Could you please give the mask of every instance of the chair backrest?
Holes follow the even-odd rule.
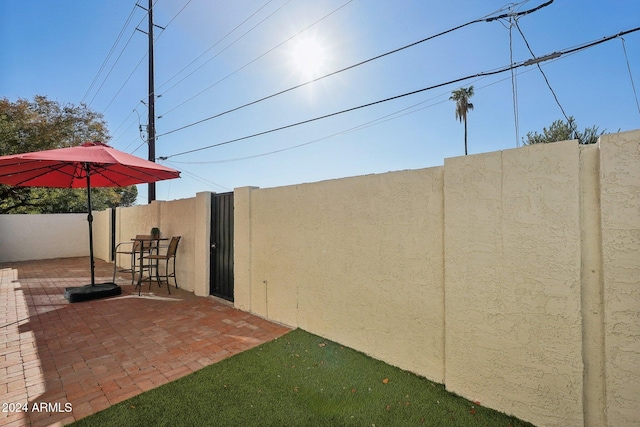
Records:
[[[134,241],[134,249],[136,251],[140,251],[141,245],[143,250],[148,250],[152,247],[152,242],[150,241]],[[144,239],[151,238],[151,236],[149,235],[136,235],[136,239]]]
[[[172,237],[167,250],[167,257],[175,257],[180,239],[181,239],[181,236],[176,236]]]

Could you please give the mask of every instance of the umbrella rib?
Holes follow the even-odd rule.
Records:
[[[132,169],[117,170],[104,168],[99,169],[101,170],[94,170],[94,172],[98,174],[103,178],[111,182],[115,185],[119,185],[117,180],[101,173],[103,170],[107,170],[111,175],[116,175],[138,181],[140,184],[152,182],[159,180],[158,174],[153,171],[149,171],[143,168],[140,168],[133,170],[137,173],[132,173]]]
[[[80,178],[81,176],[74,175],[64,171],[63,168],[70,165],[73,165],[74,162],[68,162],[68,163],[53,165],[39,167],[30,169],[29,171],[36,172],[42,171],[41,173],[37,173],[34,175],[15,184],[16,186],[20,186],[26,182],[39,178],[49,173],[56,172],[61,173],[73,178],[76,177]],[[10,176],[16,174],[16,172],[1,174],[0,177],[5,177]],[[16,165],[20,164],[33,163],[38,163],[39,161],[30,161],[25,162],[24,161],[16,163]]]
[[[145,183],[152,182],[149,180],[157,180],[158,176],[154,174],[141,169],[137,169],[138,174],[135,175],[130,173],[126,173],[126,171],[115,171],[113,172],[125,177],[140,180],[145,179],[140,183]]]
[[[61,188],[79,188],[85,186],[84,179],[89,178],[96,178],[91,183],[93,187],[119,187],[153,182],[180,177],[180,172],[113,149],[105,144],[95,143],[86,143],[80,146],[55,149],[0,157],[0,181],[15,186],[35,186]]]

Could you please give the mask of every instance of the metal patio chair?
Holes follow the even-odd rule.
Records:
[[[143,258],[147,263],[149,268],[154,269],[155,267],[156,279],[161,287],[161,283],[159,271],[160,269],[159,262],[164,261],[165,263],[165,269],[164,280],[167,284],[168,293],[170,294],[170,289],[169,278],[172,277],[176,288],[179,287],[177,283],[175,266],[176,264],[176,258],[178,246],[181,236],[175,236],[171,238],[165,254],[151,254]],[[172,272],[169,274],[169,265],[171,261],[173,264]],[[150,274],[149,280],[151,288],[151,274]]]
[[[144,253],[150,254],[153,249],[151,242],[143,244],[141,241],[125,241],[118,244],[115,249],[113,256],[114,262],[113,277],[112,282],[115,282],[115,277],[117,272],[126,273],[131,273],[131,284],[133,285],[138,264],[137,264],[141,251]],[[131,259],[130,262],[130,268],[128,268],[117,270],[117,255],[129,255]],[[136,235],[136,238],[149,238],[149,235]]]

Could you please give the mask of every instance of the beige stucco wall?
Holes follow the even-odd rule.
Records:
[[[270,189],[241,188],[235,191],[235,301],[237,306],[263,316],[333,339],[383,360],[441,382],[443,378],[444,337],[442,240],[443,204],[442,194],[443,176],[442,167],[374,175]]]
[[[128,242],[137,234],[149,234],[152,227],[159,227],[162,237],[181,236],[176,261],[176,272],[179,287],[201,296],[209,295],[209,214],[211,193],[198,193],[196,197],[171,201],[155,201],[148,205],[137,206],[124,208],[117,208],[116,217],[116,243]],[[130,264],[130,258],[126,256],[119,256],[117,260],[118,265],[127,268]]]
[[[575,141],[569,141],[445,160],[445,279],[446,367],[445,382],[447,389],[488,406],[520,417],[539,425],[579,426],[583,424],[582,391],[582,335],[580,296],[579,149]]]
[[[179,287],[194,293],[195,286],[195,262],[194,258],[195,250],[195,198],[185,199],[161,203],[161,219],[159,227],[165,237],[176,236],[181,236],[178,251],[176,266],[176,273]]]
[[[606,375],[606,401],[608,426],[640,426],[640,130],[607,136],[601,139],[600,160],[602,247],[604,295],[604,319]]]
[[[606,420],[604,342],[604,318],[601,245],[602,239],[600,223],[599,155],[599,144],[580,145],[580,211],[581,233],[581,296],[582,334],[582,351],[584,368],[583,377],[583,402],[585,427],[598,427],[607,425]]]
[[[112,224],[111,220],[112,212],[111,208],[106,210],[93,212],[93,237],[94,257],[107,261],[111,261],[111,238]]]
[[[447,159],[443,167],[357,177],[269,189],[237,188],[234,195],[235,304],[238,308],[327,337],[392,364],[445,384],[450,391],[542,426],[640,426],[640,178],[640,131],[603,136],[598,145],[580,146],[574,141]],[[125,241],[158,225],[164,236],[182,235],[177,268],[180,287],[207,296],[209,275],[210,193],[199,193],[193,198],[117,210],[116,241]],[[63,215],[0,215],[0,262],[88,255],[87,214]],[[94,247],[98,258],[108,259],[108,213],[94,213]]]
[[[209,255],[211,192],[198,193],[194,198],[169,201],[155,201],[150,204],[116,209],[115,243],[129,242],[138,234],[149,234],[152,227],[159,227],[163,237],[181,236],[176,266],[179,286],[200,296],[209,295]],[[28,260],[85,256],[89,255],[88,223],[86,214],[52,214],[50,215],[0,215],[0,262],[11,262]],[[93,237],[95,257],[110,262],[111,252],[112,214],[110,210],[93,212]],[[116,260],[118,265],[125,268],[130,267],[130,256],[120,255]]]
[[[89,256],[89,244],[87,214],[84,214],[54,214],[32,215],[12,215],[6,214],[0,215],[0,262],[9,262],[83,256]]]
[[[152,202],[151,204],[121,208],[116,208],[115,245],[123,244],[119,248],[128,250],[132,248],[132,243],[131,239],[137,235],[149,235],[152,227],[160,227],[160,215],[159,202]],[[129,255],[117,255],[115,261],[118,266],[124,268],[130,268],[131,264],[131,260]],[[161,229],[163,237],[167,234]],[[109,258],[103,258],[105,261]]]
[[[444,160],[445,167],[366,176],[270,189],[244,187],[235,190],[235,305],[240,308],[332,339],[383,360],[445,384],[450,391],[542,426],[639,426],[640,422],[640,155],[640,131],[602,137],[599,145],[581,146],[575,140]]]

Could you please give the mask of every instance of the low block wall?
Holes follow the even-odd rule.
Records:
[[[0,262],[14,262],[32,260],[85,256],[89,256],[89,244],[87,214],[62,214],[20,215],[2,214],[0,218]]]
[[[148,205],[93,212],[93,238],[94,256],[105,261],[112,261],[112,243],[129,242],[138,234],[149,234],[152,227],[159,227],[163,237],[181,236],[176,265],[179,286],[200,296],[209,295],[209,276],[210,202],[212,193],[199,193],[193,198],[170,201],[155,201]],[[45,215],[0,215],[0,263],[44,259],[89,256],[89,239],[87,214],[49,214]],[[119,266],[126,268],[130,267],[130,257],[119,255],[116,261]],[[115,230],[112,224],[112,215],[116,216]]]
[[[246,187],[235,190],[235,303],[237,307],[326,337],[446,385],[448,390],[541,426],[634,426],[640,424],[640,328],[637,315],[640,310],[640,131],[604,136],[599,145],[581,146],[575,140],[444,160],[444,167],[374,175],[268,189]]]
[[[182,288],[201,296],[209,295],[209,217],[211,193],[198,193],[195,198],[184,199],[171,201],[155,201],[148,205],[120,208],[116,208],[116,223],[115,238],[116,244],[123,242],[130,242],[133,237],[140,234],[149,234],[152,227],[159,227],[162,237],[181,236],[176,263],[176,270],[178,285]],[[130,258],[126,256],[118,256],[116,261],[118,265],[126,268],[130,267]]]

